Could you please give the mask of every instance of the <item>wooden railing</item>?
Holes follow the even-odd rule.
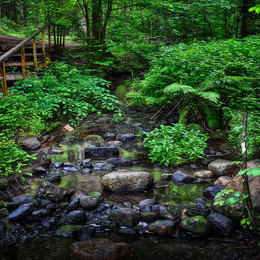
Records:
[[[5,63],[11,56],[19,51],[21,52],[21,56],[22,78],[26,80],[26,76],[25,45],[32,40],[33,48],[33,58],[35,70],[36,68],[43,67],[46,65],[47,58],[50,59],[50,57],[47,57],[46,50],[44,38],[45,36],[45,31],[47,28],[48,38],[48,53],[50,54],[53,52],[64,48],[65,44],[65,34],[66,28],[61,26],[48,23],[50,24],[45,25],[36,32],[11,49],[0,57],[0,69],[3,95],[5,96],[7,95],[7,91],[6,68]],[[42,34],[41,39],[41,43],[43,60],[41,63],[41,67],[38,63],[37,56],[36,37],[41,33]],[[53,45],[52,47],[51,30],[53,37]]]

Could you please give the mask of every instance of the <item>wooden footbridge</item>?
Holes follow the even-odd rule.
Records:
[[[25,79],[38,69],[44,67],[51,62],[51,57],[52,53],[63,49],[65,45],[65,33],[66,31],[64,27],[52,24],[47,24],[41,28],[30,36],[5,53],[0,57],[0,62],[1,84],[3,96],[7,96],[7,86],[8,82],[12,82]],[[45,38],[46,34],[48,37],[48,42],[45,43]],[[41,38],[41,41],[37,41],[36,38],[37,36]]]

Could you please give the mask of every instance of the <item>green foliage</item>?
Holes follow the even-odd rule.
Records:
[[[0,133],[0,177],[6,176],[9,174],[19,173],[20,174],[22,172],[21,167],[27,165],[30,161],[30,159],[36,159],[34,155],[28,155],[20,146],[20,145],[15,142],[14,139],[10,138],[10,135],[8,135],[4,133]]]
[[[44,123],[41,117],[41,113],[38,102],[28,102],[28,99],[26,95],[11,95],[2,98],[0,105],[0,129],[8,129],[15,133],[22,132],[26,132],[33,135],[41,132],[44,128]]]
[[[260,154],[260,113],[257,111],[250,113],[248,117],[247,138],[247,153],[248,159],[253,159],[259,156]],[[236,153],[240,155],[241,153],[241,143],[242,121],[242,113],[237,111],[233,111],[229,109],[225,109],[225,114],[226,118],[230,118],[229,123],[229,132],[228,141],[231,145]]]
[[[109,90],[107,88],[109,84],[106,80],[93,76],[84,75],[78,70],[64,63],[58,62],[42,71],[40,77],[35,77],[16,83],[16,89],[12,92],[17,95],[25,95],[28,103],[37,103],[41,113],[42,117],[45,121],[62,116],[67,115],[69,120],[72,122],[76,122],[85,117],[90,113],[94,112],[101,113],[102,110],[108,110],[110,111],[119,110],[118,105],[120,104],[116,97],[110,94]]]
[[[146,132],[140,133],[146,135],[143,141],[144,143],[144,147],[149,149],[150,151],[148,155],[152,162],[159,162],[160,164],[168,166],[169,164],[178,165],[195,160],[202,157],[204,150],[207,146],[206,141],[209,137],[205,134],[202,134],[198,131],[193,130],[189,131],[186,130],[184,125],[178,124],[171,126],[167,126],[161,125],[159,129],[157,128],[150,132]]]

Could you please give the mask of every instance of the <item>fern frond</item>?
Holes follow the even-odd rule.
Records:
[[[185,106],[187,107],[184,107],[181,111],[178,122],[178,126],[182,125],[185,126],[186,126],[187,122],[187,118],[190,108],[190,106]]]
[[[220,98],[220,94],[212,91],[197,91],[199,92],[195,93],[204,99],[209,100],[207,101],[211,101],[215,103],[219,103],[218,102]]]
[[[192,87],[187,85],[177,84],[179,83],[174,83],[169,85],[164,88],[163,92],[167,94],[172,94],[178,92],[183,92],[183,94],[191,93],[195,93],[197,91]]]

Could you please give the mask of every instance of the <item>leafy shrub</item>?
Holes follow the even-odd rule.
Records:
[[[247,155],[249,160],[252,159],[257,158],[260,154],[260,112],[256,112],[249,114],[248,118],[247,137]],[[230,128],[228,140],[237,154],[241,155],[241,138],[242,126],[243,118],[242,113],[238,111],[234,112],[230,110],[226,110],[226,114],[232,118],[229,122],[229,126]]]
[[[7,135],[4,133],[0,133],[0,177],[5,176],[9,174],[16,173],[21,173],[21,167],[27,165],[28,165],[30,159],[34,159],[34,155],[28,155],[16,142]]]
[[[41,113],[38,102],[28,102],[28,95],[13,95],[11,96],[7,96],[2,98],[0,105],[0,129],[8,129],[12,131],[17,133],[23,131],[21,132],[26,132],[30,134],[36,134],[40,132],[44,129],[44,125],[43,121],[41,117]]]
[[[183,124],[176,124],[172,126],[167,126],[161,125],[159,129],[157,128],[150,132],[143,132],[146,136],[143,141],[144,143],[144,147],[149,149],[150,151],[148,155],[152,162],[159,162],[160,164],[168,166],[169,164],[178,165],[195,160],[201,158],[207,145],[206,141],[208,138],[207,134],[203,134],[199,131],[193,130],[187,131]]]
[[[37,102],[44,120],[52,119],[64,115],[68,115],[70,121],[76,121],[86,116],[92,112],[97,112],[99,113],[104,109],[112,111],[118,109],[119,102],[115,96],[111,95],[107,88],[109,84],[108,81],[102,79],[94,76],[85,75],[80,71],[64,63],[58,62],[42,71],[40,77],[34,77],[17,83],[16,87],[17,89],[12,93],[26,95],[27,99],[27,102],[31,103]]]

